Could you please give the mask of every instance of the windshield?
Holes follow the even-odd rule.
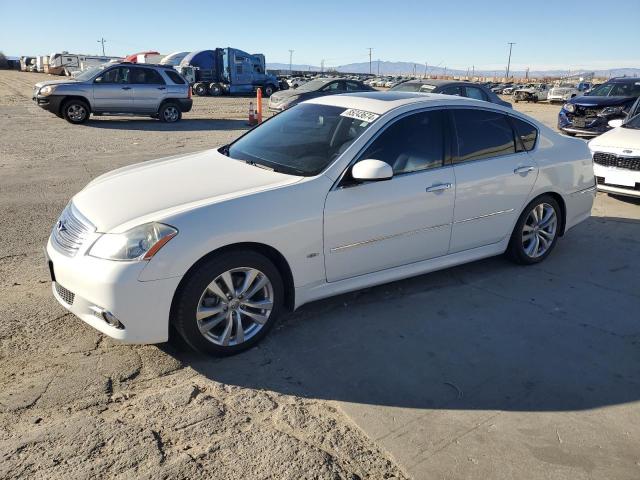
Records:
[[[91,67],[79,74],[74,77],[76,80],[83,81],[87,81],[93,78],[99,71],[103,70],[104,67],[100,66],[93,66],[95,67]]]
[[[640,96],[640,81],[636,82],[624,82],[616,83],[618,82],[605,83],[594,88],[589,94],[591,96],[615,96],[636,97]]]
[[[625,123],[623,125],[624,128],[639,129],[640,129],[640,114],[637,114],[632,118]]]
[[[379,116],[369,112],[341,107],[303,103],[282,112],[249,132],[227,147],[223,147],[220,151],[232,158],[267,167],[279,172],[293,175],[312,176],[319,174],[368,128]]]
[[[331,80],[325,79],[316,79],[306,82],[298,87],[296,90],[299,91],[315,91],[319,89],[330,81]]]

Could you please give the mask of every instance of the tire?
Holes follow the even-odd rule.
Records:
[[[507,256],[517,264],[526,265],[536,264],[543,261],[551,252],[555,248],[559,235],[562,219],[562,212],[558,203],[551,195],[541,195],[527,205],[520,216],[513,230],[507,250]],[[529,235],[529,239],[525,239],[525,235]]]
[[[264,87],[263,92],[265,97],[269,97],[276,91],[276,87],[273,85],[269,84]]]
[[[202,83],[196,83],[193,88],[193,92],[198,96],[207,96],[208,94],[208,88],[206,84]]]
[[[170,102],[162,104],[158,112],[158,116],[160,120],[164,123],[174,123],[180,120],[182,116],[182,112],[177,104]]]
[[[83,124],[89,119],[90,113],[90,107],[85,101],[77,99],[71,99],[64,103],[61,109],[62,115],[64,119],[73,124]]]
[[[174,301],[170,321],[180,335],[189,346],[200,352],[216,356],[226,356],[235,354],[251,348],[261,340],[273,326],[283,307],[284,289],[280,273],[271,261],[259,253],[249,250],[240,250],[213,257],[205,261],[187,278],[179,290]],[[231,278],[234,292],[231,299],[227,281],[222,277]],[[241,340],[238,344],[238,315],[243,331]],[[244,298],[238,293],[243,290],[251,295]],[[247,288],[244,284],[252,275],[256,275],[249,282]],[[254,307],[260,303],[271,308],[262,308]],[[213,325],[207,330],[206,321]],[[203,319],[197,320],[198,311]],[[254,306],[250,306],[243,302],[251,302]],[[265,278],[267,283],[260,287]],[[260,316],[260,322],[253,319]],[[251,294],[258,287],[257,291]]]
[[[210,95],[215,96],[220,96],[223,92],[222,87],[217,83],[211,83],[209,86],[209,91]]]

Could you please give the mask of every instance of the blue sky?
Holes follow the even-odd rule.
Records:
[[[254,53],[265,53],[268,62],[289,63],[289,49],[294,49],[293,63],[318,65],[323,58],[326,66],[368,61],[368,47],[373,47],[373,60],[426,62],[450,68],[503,69],[507,61],[508,42],[515,42],[512,58],[512,69],[604,69],[616,67],[640,67],[640,0],[524,1],[408,1],[298,0],[214,2],[164,1],[19,1],[0,0],[0,49],[8,55],[34,55],[66,50],[76,53],[99,53],[101,49],[98,38],[105,37],[107,55],[122,55],[143,50],[157,50],[162,53],[230,46]]]

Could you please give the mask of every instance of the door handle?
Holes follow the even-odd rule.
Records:
[[[123,90],[129,90],[132,88],[130,87],[122,87]]]
[[[441,184],[437,184],[426,188],[426,192],[430,193],[433,192],[437,192],[446,190],[451,188],[453,184],[449,183],[443,183]]]
[[[526,174],[530,172],[535,170],[535,167],[531,166],[524,166],[514,169],[514,174]]]
[[[158,90],[166,90],[166,87],[157,87]]]

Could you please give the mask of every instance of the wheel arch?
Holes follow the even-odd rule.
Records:
[[[80,95],[66,95],[60,102],[57,113],[58,115],[62,115],[63,111],[63,109],[66,103],[71,100],[80,100],[87,104],[90,113],[93,111],[92,106],[88,98],[85,97]]]
[[[293,311],[295,307],[295,286],[292,271],[289,264],[283,255],[275,248],[266,244],[255,242],[242,242],[224,246],[210,252],[198,259],[186,272],[175,291],[172,301],[171,310],[173,311],[176,301],[183,287],[187,280],[197,268],[205,262],[214,257],[233,251],[248,250],[256,252],[261,254],[273,262],[281,275],[284,286],[285,293],[284,304],[287,309]]]

